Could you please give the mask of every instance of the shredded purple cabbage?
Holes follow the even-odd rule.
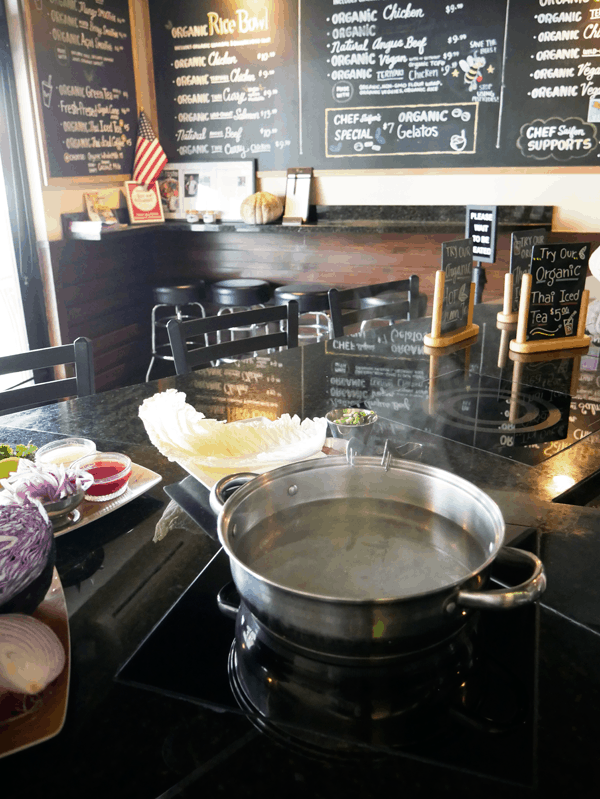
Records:
[[[37,578],[43,570],[48,559],[53,539],[53,531],[51,521],[33,504],[24,505],[17,504],[0,507],[0,613],[2,605],[10,600]]]

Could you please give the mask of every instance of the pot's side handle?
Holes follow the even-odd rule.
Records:
[[[221,588],[217,595],[217,604],[221,612],[227,617],[235,620],[240,606],[240,598],[234,583],[230,582]]]
[[[258,476],[256,473],[238,473],[224,476],[211,488],[210,495],[210,506],[214,513],[218,516],[228,497],[226,491],[230,494],[236,489]]]
[[[499,552],[497,558],[507,562],[518,564],[529,563],[533,568],[533,574],[528,580],[512,588],[487,591],[459,591],[456,600],[458,604],[466,607],[493,610],[506,610],[524,605],[533,602],[538,599],[546,588],[546,578],[542,562],[533,553],[510,547],[504,547]]]

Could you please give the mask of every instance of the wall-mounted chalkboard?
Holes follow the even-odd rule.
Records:
[[[171,160],[256,157],[259,170],[304,166],[326,169],[406,167],[526,167],[595,166],[599,164],[600,76],[596,63],[600,52],[600,15],[596,4],[586,0],[543,4],[538,0],[489,0],[483,6],[481,0],[390,2],[381,0],[220,0],[149,0],[161,140]]]
[[[137,126],[137,113],[128,0],[24,0],[31,60],[34,67],[34,77],[45,157],[46,178],[91,178],[95,179],[123,177],[131,174]]]
[[[298,6],[296,0],[242,0],[238,2],[226,0],[177,0],[168,4],[161,0],[149,0],[150,7],[160,141],[171,161],[225,160],[259,159],[262,169],[281,169],[297,165],[298,153],[302,149],[299,125],[299,86],[301,82],[298,58]]]

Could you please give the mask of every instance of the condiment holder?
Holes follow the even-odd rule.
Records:
[[[345,437],[353,435],[355,430],[371,427],[374,423],[378,421],[378,416],[374,411],[355,408],[338,408],[328,412],[326,418],[335,436],[336,432],[339,437]]]
[[[96,446],[93,441],[85,438],[76,437],[72,437],[51,442],[39,448],[35,454],[35,462],[43,464],[52,464],[68,466],[83,457],[93,454],[96,450]]]
[[[62,529],[66,526],[77,522],[80,517],[80,511],[76,510],[83,500],[85,495],[83,490],[62,499],[52,502],[44,503],[43,507],[49,517],[55,532]]]
[[[95,452],[76,461],[72,466],[85,470],[94,477],[94,483],[86,490],[85,499],[94,502],[104,502],[120,496],[125,492],[131,475],[132,467],[130,458],[124,454],[112,452]]]
[[[354,408],[339,408],[331,411],[326,414],[326,418],[329,424],[333,437],[340,438],[348,440],[353,439],[357,439],[364,443],[370,435],[374,425],[378,420],[378,415],[373,411]],[[356,421],[349,421],[345,424],[342,419],[353,419]]]

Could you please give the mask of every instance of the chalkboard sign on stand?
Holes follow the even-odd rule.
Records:
[[[38,104],[38,116],[44,156],[45,184],[54,179],[72,179],[89,182],[113,181],[129,177],[131,173],[136,132],[137,110],[128,0],[105,0],[101,3],[70,0],[46,2],[42,0],[24,0],[28,43]]]
[[[587,347],[591,340],[585,333],[586,315],[590,292],[584,289],[591,244],[553,244],[541,244],[533,246],[531,273],[523,274],[516,340],[511,340],[510,349],[518,354]]]
[[[473,240],[473,259],[479,262],[494,263],[496,259],[497,231],[497,206],[467,206],[466,215],[465,238]]]
[[[481,262],[494,263],[496,258],[497,228],[497,208],[493,206],[467,206],[466,211],[465,237],[473,241],[473,255],[476,261],[473,271],[473,281],[475,285],[475,304],[479,304],[482,300],[483,292],[487,280],[484,267]]]
[[[465,239],[442,243],[442,269],[437,272],[434,293],[432,325],[431,333],[424,337],[424,344],[429,347],[446,347],[476,335],[479,329],[478,325],[472,323],[475,287],[472,281],[472,240]]]
[[[511,250],[509,271],[505,276],[505,280],[503,304],[503,311],[497,314],[498,325],[505,325],[509,326],[517,322],[520,294],[523,275],[530,271],[532,255],[534,245],[544,244],[547,239],[547,232],[543,227],[526,231],[513,232],[511,238]]]

